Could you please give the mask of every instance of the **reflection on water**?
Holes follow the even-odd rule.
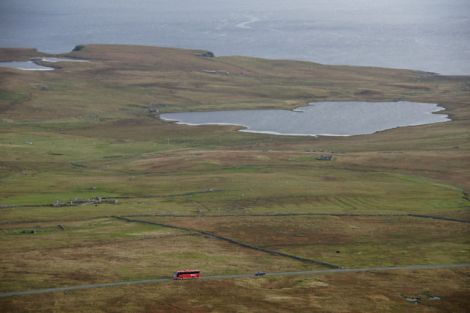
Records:
[[[436,104],[428,103],[402,102],[319,102],[293,110],[246,110],[174,113],[161,114],[160,119],[167,121],[174,121],[180,124],[197,125],[215,124],[220,125],[238,125],[245,128],[240,131],[284,135],[302,135],[313,136],[317,135],[332,136],[345,136],[365,134],[369,134],[379,131],[398,127],[436,123],[451,120],[444,114],[432,114],[443,109]]]

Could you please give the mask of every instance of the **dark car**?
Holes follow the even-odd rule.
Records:
[[[255,273],[255,276],[263,276],[267,274],[264,272],[259,271]]]

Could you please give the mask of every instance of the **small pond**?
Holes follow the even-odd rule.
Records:
[[[237,125],[243,127],[240,131],[246,132],[274,134],[278,135],[325,136],[347,136],[373,133],[379,131],[400,127],[435,123],[449,121],[448,115],[442,114],[434,114],[444,109],[437,104],[402,101],[398,102],[318,102],[292,110],[269,109],[251,110],[215,111],[207,112],[189,112],[161,114],[160,118],[166,121],[189,125]]]
[[[88,62],[90,61],[79,59],[66,58],[50,57],[40,57],[38,58],[33,58],[28,61],[18,61],[0,62],[0,67],[4,67],[13,68],[21,70],[38,71],[49,71],[54,70],[54,68],[45,66],[38,63],[41,62],[55,63],[62,62]]]
[[[38,58],[37,60],[45,62],[53,63],[62,62],[89,62],[88,60],[69,58],[51,57],[41,57],[43,58]]]
[[[8,62],[0,62],[0,67],[4,67],[13,68],[21,70],[36,71],[50,71],[55,69],[53,68],[40,65],[32,61],[12,61]]]

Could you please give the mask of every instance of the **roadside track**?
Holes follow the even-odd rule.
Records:
[[[262,277],[298,276],[332,274],[349,273],[354,273],[377,272],[403,270],[426,270],[449,269],[455,269],[470,268],[470,263],[465,263],[461,264],[424,265],[395,266],[393,267],[377,267],[355,268],[330,269],[322,270],[279,272],[267,273]],[[173,282],[173,278],[167,277],[169,278],[160,278],[141,280],[119,281],[117,282],[81,285],[52,288],[35,289],[22,291],[4,292],[0,293],[0,298],[4,298],[52,293],[59,292],[63,292],[110,287],[115,287],[137,285],[151,284],[168,283]],[[245,274],[223,275],[203,276],[197,280],[223,280],[230,279],[259,278],[252,273],[247,273]]]

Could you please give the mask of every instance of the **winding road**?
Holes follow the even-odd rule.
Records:
[[[470,263],[466,263],[462,264],[432,265],[413,265],[405,266],[383,267],[349,268],[304,271],[282,272],[278,272],[266,273],[264,277],[268,276],[272,277],[279,276],[295,276],[318,275],[327,274],[350,273],[377,272],[400,270],[425,270],[448,269],[470,268]],[[23,296],[61,292],[110,287],[150,284],[167,283],[173,282],[173,278],[160,278],[141,280],[121,281],[108,283],[104,283],[70,286],[53,288],[35,289],[22,291],[4,292],[0,293],[0,298],[5,298],[19,296]],[[253,278],[257,278],[253,273],[245,273],[247,274],[220,275],[207,276],[199,278],[199,280],[219,280],[230,279]]]

